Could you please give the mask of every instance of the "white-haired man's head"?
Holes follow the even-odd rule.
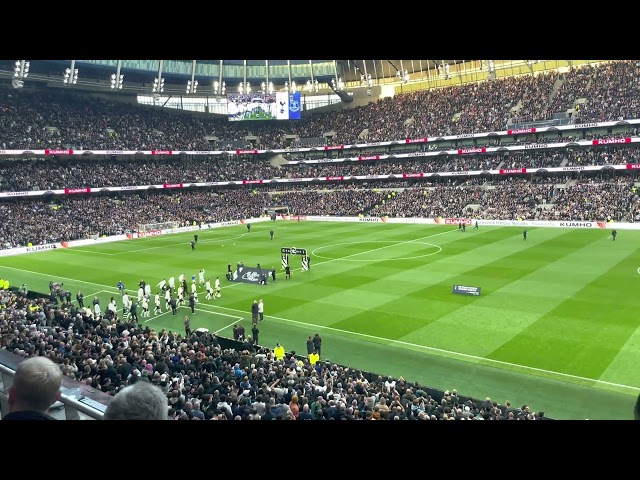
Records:
[[[116,394],[109,404],[104,414],[103,420],[168,420],[168,398],[160,388],[148,382],[136,382],[135,384],[127,387]]]
[[[18,365],[13,378],[13,383],[8,392],[8,402],[10,412],[27,411],[35,411],[44,413],[59,399],[63,376],[61,368],[51,360],[45,357],[32,357],[24,360]]]

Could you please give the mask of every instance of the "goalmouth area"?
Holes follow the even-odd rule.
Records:
[[[212,282],[219,276],[223,285],[221,299],[207,300],[201,286],[195,315],[186,307],[179,309],[177,317],[166,311],[139,320],[155,329],[166,328],[183,333],[183,315],[190,315],[192,329],[204,328],[230,338],[233,324],[241,322],[250,333],[252,300],[264,300],[266,320],[259,324],[259,344],[272,348],[279,342],[289,351],[306,354],[306,337],[318,333],[323,337],[322,359],[354,368],[405,379],[443,390],[456,388],[461,395],[522,405],[558,419],[631,419],[640,387],[640,317],[636,284],[640,279],[640,233],[617,224],[618,238],[614,243],[609,236],[611,226],[588,222],[557,222],[565,225],[531,225],[526,222],[481,222],[476,230],[470,220],[465,231],[460,231],[456,219],[418,223],[396,223],[379,219],[311,221],[311,217],[286,217],[293,221],[263,219],[228,222],[218,228],[191,229],[173,234],[142,232],[122,241],[87,240],[81,245],[30,246],[13,255],[0,252],[0,275],[16,287],[25,282],[30,291],[48,292],[49,281],[63,282],[73,295],[82,290],[87,305],[96,295],[104,309],[112,296],[122,308],[117,283],[122,280],[133,297],[142,278],[154,287],[160,280],[184,273],[188,280],[202,268]],[[227,282],[227,265],[240,263],[276,270],[276,281],[265,285]],[[309,270],[303,271],[298,260],[291,262],[292,278],[286,281],[281,264],[281,247],[306,248],[311,261]],[[480,295],[453,295],[453,285],[481,287]],[[200,240],[192,252],[189,242],[197,232]],[[523,241],[522,228],[527,227],[527,241]]]

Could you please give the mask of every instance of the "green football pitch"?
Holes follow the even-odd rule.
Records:
[[[116,285],[121,279],[134,296],[141,278],[155,286],[162,278],[184,274],[189,278],[203,268],[211,280],[220,275],[223,287],[220,299],[206,300],[201,288],[192,326],[230,337],[233,323],[242,322],[250,332],[250,306],[255,299],[264,299],[265,321],[260,324],[259,344],[272,347],[279,341],[286,350],[306,354],[306,337],[319,332],[323,339],[322,358],[352,367],[405,379],[441,389],[457,389],[460,394],[522,405],[560,419],[632,419],[634,402],[640,390],[640,297],[635,290],[640,279],[640,233],[622,231],[614,243],[603,230],[531,228],[526,242],[516,227],[482,227],[461,232],[456,227],[400,224],[370,224],[334,222],[279,222],[255,223],[249,233],[244,225],[199,231],[199,244],[194,252],[188,245],[193,233],[171,235],[0,258],[0,275],[16,287],[25,282],[30,290],[47,292],[49,280],[60,281],[74,294],[81,289],[87,305],[97,295],[104,309],[110,297],[119,294]],[[277,281],[265,286],[226,282],[226,266],[241,261],[248,266],[277,267]],[[301,271],[299,257],[291,255],[292,280],[285,280],[280,264],[280,247],[306,248],[311,256],[311,270]],[[183,332],[182,319],[191,311],[185,307],[174,317],[170,312],[139,319],[156,329],[165,328]],[[481,296],[453,295],[452,285],[481,286]],[[276,231],[274,240],[269,239],[269,229]]]

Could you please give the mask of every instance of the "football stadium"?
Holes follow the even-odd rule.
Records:
[[[301,60],[297,61],[139,60],[0,60],[0,243],[0,418],[5,419],[98,420],[630,420],[639,417],[640,300],[634,289],[640,276],[640,199],[637,191],[640,162],[640,61],[562,60]]]

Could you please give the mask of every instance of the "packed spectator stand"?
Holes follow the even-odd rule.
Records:
[[[108,323],[66,302],[56,304],[49,298],[29,299],[13,291],[0,290],[0,347],[21,357],[44,356],[59,364],[65,376],[110,395],[115,395],[127,386],[146,380],[166,393],[169,419],[182,420],[536,420],[545,418],[543,412],[534,412],[527,405],[517,408],[509,403],[499,404],[488,397],[481,401],[464,397],[455,390],[436,391],[401,378],[384,377],[322,361],[314,365],[291,353],[278,362],[270,349],[226,342],[212,334],[193,334],[189,337],[165,330],[157,331],[134,322]]]
[[[511,77],[497,81],[451,87],[440,90],[418,91],[380,100],[360,107],[305,116],[301,121],[287,123],[286,127],[277,122],[233,122],[205,115],[192,116],[124,103],[110,102],[102,98],[81,96],[70,92],[0,92],[0,144],[3,149],[25,149],[60,148],[68,145],[79,150],[212,150],[211,145],[205,137],[216,137],[220,146],[243,140],[252,135],[258,138],[255,148],[268,149],[286,147],[284,135],[295,135],[301,138],[330,136],[333,145],[351,144],[363,141],[372,142],[503,130],[511,116],[511,109],[519,106],[528,119],[548,119],[552,113],[574,107],[574,100],[587,98],[576,117],[576,124],[640,117],[640,96],[638,90],[639,67],[636,61],[623,61],[577,68],[560,78],[556,73]],[[558,80],[563,83],[548,104]]]
[[[278,363],[269,349],[222,348],[216,335],[184,336],[127,323],[106,323],[64,302],[55,305],[49,297],[27,300],[14,291],[0,291],[0,347],[23,357],[43,354],[60,364],[65,375],[112,395],[131,383],[148,380],[167,394],[170,418],[225,420],[292,419],[349,420],[541,419],[545,415],[509,405],[463,399],[454,389],[436,397],[423,387],[398,378],[366,378],[362,372],[323,362],[313,366],[290,355]],[[177,150],[211,150],[205,136],[215,136],[219,145],[241,141],[250,134],[258,137],[257,148],[283,148],[285,134],[319,138],[331,131],[334,145],[361,142],[363,130],[369,142],[496,130],[502,130],[516,104],[520,104],[517,121],[539,121],[586,98],[575,123],[640,117],[637,63],[630,61],[576,69],[563,76],[553,73],[408,94],[352,109],[309,116],[285,127],[267,123],[246,125],[202,117],[180,116],[148,108],[71,95],[30,92],[25,96],[0,91],[0,145],[5,149],[73,148],[116,150],[156,149]],[[588,175],[447,179],[315,185],[260,186],[254,189],[187,190],[140,194],[95,195],[72,198],[14,199],[0,203],[4,220],[0,232],[4,248],[123,233],[138,229],[141,212],[147,223],[177,221],[183,224],[224,221],[259,216],[276,200],[297,213],[313,215],[465,216],[488,218],[637,220],[638,197],[631,192],[636,176],[600,173]],[[92,162],[12,161],[0,165],[0,190],[21,191],[80,187],[183,183],[255,178],[344,176],[495,169],[504,162],[508,168],[638,163],[640,148],[608,147],[561,152],[532,150],[512,153],[507,159],[489,155],[398,161],[276,166],[263,159],[166,159]],[[549,104],[548,100],[560,80],[562,85]]]

